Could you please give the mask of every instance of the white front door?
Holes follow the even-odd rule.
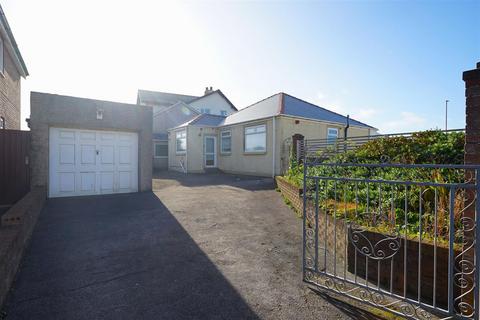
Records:
[[[216,161],[216,137],[214,136],[205,136],[204,147],[204,151],[205,167],[208,168],[216,167],[217,166]]]
[[[133,192],[138,191],[138,134],[127,132],[101,131],[61,128],[50,128],[49,151],[49,197],[55,197]]]

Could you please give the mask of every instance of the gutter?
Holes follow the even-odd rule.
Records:
[[[274,115],[272,118],[273,123],[273,127],[272,144],[272,177],[275,178],[275,174],[276,154],[276,120]]]
[[[0,21],[1,19],[0,29],[4,35],[9,45],[7,49],[9,53],[12,57],[17,68],[22,77],[25,78],[29,75],[26,65],[24,61],[12,32],[8,23],[8,21],[4,13],[3,9],[0,4]],[[9,49],[13,47],[13,50]]]
[[[188,174],[188,145],[189,145],[188,141],[189,137],[188,133],[189,129],[188,131],[188,125],[185,130],[186,130],[186,143],[185,160],[185,174]]]

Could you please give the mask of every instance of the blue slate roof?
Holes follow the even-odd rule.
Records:
[[[318,120],[322,120],[332,122],[343,124],[347,124],[347,117],[337,113],[318,106],[287,94],[281,93],[283,96],[283,108],[281,114],[293,116]],[[374,128],[359,121],[349,118],[350,125],[353,125],[363,127]]]
[[[245,108],[227,117],[222,125],[228,125],[270,117],[282,115],[305,118],[315,120],[332,122],[345,125],[347,122],[347,117],[290,95],[283,93],[278,93]],[[350,125],[371,128],[373,127],[359,121],[350,118]]]
[[[225,119],[225,117],[224,116],[208,114],[200,114],[192,119],[178,126],[177,127],[177,128],[182,127],[189,125],[200,126],[206,126],[215,127],[221,125]]]

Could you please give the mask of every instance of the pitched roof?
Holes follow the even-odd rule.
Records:
[[[12,32],[8,23],[7,19],[0,4],[0,32],[4,41],[6,48],[9,52],[15,65],[22,77],[26,78],[25,77],[29,75],[26,65],[24,61]]]
[[[138,90],[137,95],[137,104],[141,104],[143,102],[151,102],[160,105],[172,105],[180,101],[186,103],[188,103],[199,97],[198,96],[178,94],[163,92],[152,91],[146,90]]]
[[[159,111],[154,113],[153,116],[154,118],[160,115],[168,113],[176,109],[180,109],[183,114],[188,115],[188,113],[190,113],[194,115],[198,115],[199,113],[196,109],[181,101],[179,101]]]
[[[260,119],[280,115],[288,115],[288,116],[305,118],[315,120],[324,121],[342,124],[346,124],[347,120],[347,117],[316,105],[284,93],[278,93],[253,104],[227,117],[223,123],[223,125],[227,125]],[[373,127],[359,121],[350,118],[350,125],[373,128]]]
[[[299,117],[338,123],[343,124],[347,124],[347,117],[337,113],[321,107],[284,93],[282,93],[283,97],[283,105],[281,113],[282,114]],[[373,128],[373,127],[362,122],[350,118],[349,121],[350,125],[358,126],[363,127]]]
[[[218,89],[202,96],[196,98],[190,101],[189,103],[200,100],[204,98],[217,93],[224,98],[231,107],[233,110],[238,111],[238,110],[228,98],[223,94],[221,90]]]
[[[221,125],[225,119],[225,117],[224,116],[209,114],[201,114],[184,123],[177,126],[176,128],[184,127],[189,125],[200,126],[204,126],[215,127]]]

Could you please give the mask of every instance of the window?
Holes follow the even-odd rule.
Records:
[[[220,113],[220,115],[225,116],[227,116],[227,111],[225,110],[221,110]]]
[[[201,113],[206,114],[210,114],[210,109],[208,108],[201,108],[200,111]]]
[[[245,127],[244,152],[266,152],[266,125],[258,125],[260,126]]]
[[[6,124],[5,119],[4,117],[0,117],[0,129],[4,129],[6,128]]]
[[[338,128],[328,128],[327,131],[327,143],[330,144],[335,144],[338,137],[338,132],[339,132]]]
[[[4,72],[4,45],[3,40],[0,36],[0,73],[3,74]]]
[[[168,156],[168,144],[165,140],[164,142],[155,142],[154,145],[154,157],[157,158],[167,158]]]
[[[231,131],[222,131],[221,134],[221,153],[231,153]]]
[[[176,152],[179,153],[185,153],[186,151],[186,131],[181,131],[176,133]]]

